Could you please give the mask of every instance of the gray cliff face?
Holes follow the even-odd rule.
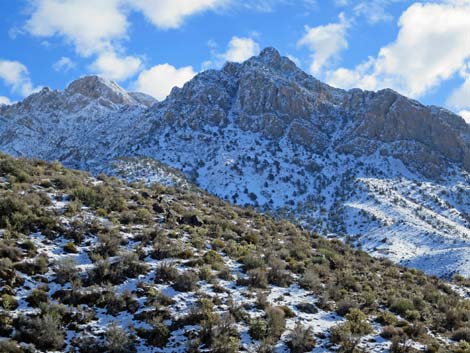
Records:
[[[391,90],[369,92],[356,89],[348,91],[332,88],[300,70],[288,58],[282,57],[274,48],[267,48],[258,55],[241,64],[227,63],[221,71],[209,70],[198,75],[181,89],[175,88],[165,101],[158,103],[146,95],[139,93],[128,93],[116,84],[96,76],[85,77],[72,82],[63,92],[45,89],[17,104],[0,108],[3,124],[3,150],[14,153],[50,158],[57,146],[43,135],[52,134],[57,138],[72,139],[77,124],[82,125],[78,130],[85,145],[100,143],[92,139],[107,139],[112,148],[113,141],[128,141],[128,146],[119,146],[116,151],[104,151],[110,153],[125,154],[137,146],[153,141],[152,134],[145,136],[145,132],[156,133],[166,127],[187,128],[196,131],[206,126],[222,129],[229,125],[251,133],[258,133],[264,138],[271,140],[287,139],[294,145],[300,145],[313,153],[322,154],[328,149],[354,155],[370,155],[381,147],[381,154],[398,158],[411,168],[417,169],[427,177],[437,178],[449,163],[456,163],[470,170],[470,128],[460,117],[443,109],[424,106]],[[13,147],[21,145],[27,134],[44,142],[35,151]],[[123,128],[135,122],[135,114],[145,116],[138,132],[112,128],[113,124]],[[135,136],[144,138],[132,140]]]

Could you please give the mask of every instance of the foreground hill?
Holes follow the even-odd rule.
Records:
[[[0,351],[5,353],[42,352],[209,352],[333,352],[468,352],[470,337],[470,302],[456,293],[465,293],[464,282],[450,284],[416,270],[403,268],[352,249],[338,240],[327,240],[285,221],[276,221],[246,208],[236,207],[196,189],[167,188],[157,184],[147,187],[138,183],[131,184],[101,175],[97,178],[41,161],[16,160],[0,154],[0,281],[2,310],[0,314]]]
[[[132,179],[157,180],[166,184],[185,182],[183,176],[171,174],[164,165],[179,169],[190,180],[211,193],[240,205],[250,204],[259,209],[292,219],[317,232],[347,238],[372,254],[389,257],[396,262],[444,277],[459,272],[470,277],[470,128],[462,118],[442,108],[425,106],[389,90],[371,92],[355,89],[347,91],[330,87],[302,71],[272,48],[268,48],[242,64],[227,63],[222,70],[209,70],[198,75],[181,89],[175,88],[166,100],[157,103],[139,94],[126,92],[116,84],[97,77],[85,77],[73,82],[63,91],[43,90],[14,105],[0,107],[0,149],[12,155],[63,161],[65,165],[98,173],[102,171]]]

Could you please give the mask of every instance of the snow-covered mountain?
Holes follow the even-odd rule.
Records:
[[[355,89],[347,91],[330,87],[302,71],[272,48],[268,48],[242,64],[228,63],[220,70],[209,70],[198,75],[181,89],[175,87],[166,100],[159,102],[137,93],[128,93],[115,84],[97,77],[84,77],[72,83],[63,91],[43,90],[14,105],[0,107],[0,149],[10,154],[62,161],[66,165],[98,173],[104,171],[149,180],[162,181],[162,163],[182,171],[188,179],[212,193],[238,204],[251,204],[264,211],[295,219],[320,232],[346,238],[374,254],[387,256],[396,261],[444,277],[459,272],[470,277],[470,128],[461,117],[441,108],[425,106],[388,89],[376,92]],[[157,167],[150,167],[149,158],[155,158]]]

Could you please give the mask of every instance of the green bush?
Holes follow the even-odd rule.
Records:
[[[311,327],[305,327],[298,323],[297,323],[293,330],[289,335],[288,347],[290,348],[290,353],[303,353],[311,351],[315,346],[315,341]]]
[[[406,312],[408,311],[415,310],[414,305],[412,301],[408,299],[404,298],[398,298],[400,299],[395,299],[392,303],[390,307],[390,310],[395,313],[400,315],[405,316]]]
[[[135,344],[133,340],[129,337],[125,331],[115,323],[111,323],[108,327],[105,333],[105,345],[109,353],[131,353],[136,352]]]
[[[266,320],[262,318],[255,318],[250,321],[249,332],[250,336],[254,339],[256,340],[260,340],[266,337],[268,333],[268,325]]]
[[[268,307],[266,310],[266,317],[268,329],[268,337],[270,337],[273,342],[278,340],[282,334],[285,330],[286,322],[284,310],[278,307]]]
[[[5,353],[22,353],[24,352],[22,348],[19,346],[17,342],[9,339],[0,339],[0,352]]]
[[[197,285],[198,277],[196,273],[192,271],[186,271],[181,274],[177,276],[173,285],[174,289],[178,291],[185,292],[194,291],[197,287]]]
[[[457,342],[462,341],[469,342],[470,344],[470,328],[465,327],[457,330],[452,334],[452,340],[456,341]]]

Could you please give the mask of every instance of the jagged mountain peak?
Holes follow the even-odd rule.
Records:
[[[96,75],[91,75],[82,77],[70,83],[65,90],[66,93],[73,94],[80,94],[86,97],[94,100],[97,99],[106,99],[115,104],[137,104],[136,100],[131,96],[121,87],[117,83]]]
[[[98,173],[102,171],[117,173],[115,160],[125,160],[119,165],[132,177],[155,180],[146,158],[153,158],[181,171],[192,181],[208,191],[238,204],[251,204],[261,209],[282,213],[286,208],[300,220],[317,231],[351,235],[373,248],[384,243],[383,236],[391,239],[382,253],[404,262],[393,250],[402,251],[402,242],[419,250],[406,254],[407,263],[420,268],[428,268],[427,264],[438,264],[444,253],[456,253],[444,244],[440,250],[427,259],[418,259],[419,251],[424,248],[419,236],[431,237],[434,246],[440,239],[470,239],[470,204],[467,200],[470,194],[470,127],[458,116],[442,108],[429,107],[389,89],[374,92],[358,89],[346,90],[333,88],[301,70],[290,59],[267,47],[259,54],[242,63],[228,63],[220,70],[210,70],[200,73],[181,88],[174,88],[166,100],[157,103],[152,99],[139,93],[127,93],[115,83],[96,76],[87,76],[71,83],[64,91],[44,90],[11,107],[0,108],[0,148],[11,154],[61,161],[70,166]],[[464,269],[467,257],[452,255],[453,269]],[[429,207],[429,212],[409,214],[409,208],[421,207]],[[430,272],[448,275],[447,266],[437,266]],[[464,196],[453,198],[442,193],[452,188]],[[461,250],[470,248],[470,241],[464,240],[459,246]],[[417,236],[403,240],[402,235],[411,232]],[[369,241],[371,236],[377,242],[372,246]],[[441,217],[442,209],[450,211]]]

